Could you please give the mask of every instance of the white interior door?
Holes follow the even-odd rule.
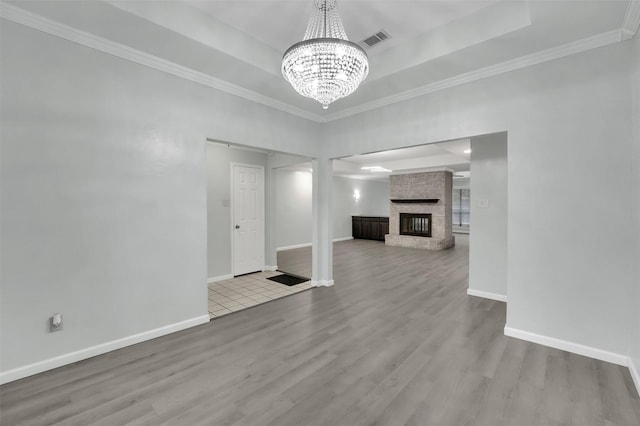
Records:
[[[261,166],[232,165],[232,189],[233,197],[232,201],[233,269],[233,275],[239,275],[262,270],[264,265],[264,170]]]

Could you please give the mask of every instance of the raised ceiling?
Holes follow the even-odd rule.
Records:
[[[356,179],[386,181],[390,175],[422,172],[440,170],[449,170],[454,172],[454,178],[470,178],[470,139],[456,140],[405,148],[352,156],[333,160],[333,175]],[[301,163],[286,166],[281,168],[288,170],[307,172],[313,170],[310,162],[304,161],[301,157]],[[390,170],[390,172],[373,172],[361,169],[366,166],[378,166]]]
[[[357,42],[382,29],[391,34],[391,39],[368,50],[371,73],[355,94],[337,101],[325,112],[318,102],[299,96],[280,75],[280,63],[283,51],[303,36],[312,0],[214,1],[93,0],[21,1],[2,1],[2,16],[92,47],[319,122],[337,119],[419,95],[623,40],[636,34],[640,20],[640,2],[625,0],[484,1],[354,0],[338,0],[345,27],[352,41]]]
[[[359,42],[381,29],[386,30],[393,37],[371,50],[372,54],[406,42],[421,34],[459,19],[493,3],[498,0],[470,1],[388,1],[339,0],[338,4],[341,16],[349,37],[353,42]],[[308,0],[270,1],[241,0],[223,1],[185,0],[188,4],[278,50],[283,52],[296,41],[300,40],[305,32],[307,20],[312,10],[312,2]],[[275,25],[271,19],[276,13],[279,21],[290,25]]]
[[[347,157],[334,161],[334,174],[341,176],[359,179],[387,180],[389,175],[412,173],[437,170],[450,170],[461,176],[469,177],[470,163],[470,139],[465,139],[457,140],[386,151],[372,153]],[[390,172],[371,172],[361,169],[367,166],[378,166],[390,170]]]

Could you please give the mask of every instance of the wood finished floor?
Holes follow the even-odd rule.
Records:
[[[640,401],[626,368],[503,336],[506,304],[467,296],[468,260],[467,238],[458,235],[458,245],[452,250],[433,252],[387,247],[378,242],[355,240],[335,244],[335,287],[310,290],[219,318],[210,323],[110,353],[0,387],[2,425],[117,425],[121,424],[172,425],[488,425],[615,425],[636,426],[640,424]],[[308,274],[308,248],[279,255],[280,268],[295,273]]]

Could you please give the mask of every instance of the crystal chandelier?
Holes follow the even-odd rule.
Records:
[[[314,0],[314,6],[303,41],[294,44],[283,54],[282,73],[285,78],[299,94],[317,100],[326,110],[330,103],[340,98],[347,96],[355,91],[368,74],[369,67],[367,55],[361,47],[348,40],[337,9],[336,0]]]

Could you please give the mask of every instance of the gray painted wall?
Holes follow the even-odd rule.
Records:
[[[312,223],[312,173],[308,171],[298,171],[279,169],[276,172],[276,218],[275,239],[277,248],[296,245],[311,243]]]
[[[205,139],[209,137],[311,156],[317,155],[319,128],[317,124],[49,35],[3,19],[1,29],[1,214],[0,331],[0,368],[3,372],[207,315],[207,227],[206,156]],[[63,332],[47,333],[47,318],[55,312],[62,312],[65,322]]]
[[[458,179],[454,178],[453,181],[453,188],[456,189],[469,189],[470,187],[470,178],[460,178]]]
[[[634,54],[634,69],[632,74],[632,78],[634,101],[633,115],[634,129],[634,160],[635,182],[635,200],[636,210],[635,210],[637,229],[640,230],[640,40],[640,36],[637,36],[627,43],[633,44]],[[635,322],[635,329],[631,338],[631,358],[635,367],[636,379],[636,386],[640,387],[640,232],[639,230],[636,234],[636,243],[635,262],[636,268],[635,291]]]
[[[637,281],[637,221],[633,214],[635,207],[629,195],[640,190],[633,180],[632,103],[631,79],[632,43],[619,43],[444,90],[359,114],[355,117],[331,122],[325,127],[327,155],[335,158],[354,153],[373,152],[386,149],[507,131],[509,139],[508,190],[508,287],[507,325],[513,328],[624,355],[629,354],[631,326],[635,307],[632,298]],[[593,217],[598,217],[598,225],[594,227]]]
[[[334,238],[350,237],[352,235],[351,216],[355,215],[370,216],[389,216],[390,207],[389,196],[389,182],[361,180],[352,179],[341,177],[334,177],[333,183],[334,191],[334,201],[333,205],[334,217],[333,223],[334,231]],[[355,190],[360,191],[360,198],[357,202],[353,196]]]
[[[5,371],[206,314],[206,137],[316,157],[321,154],[330,158],[503,131],[509,131],[508,324],[512,327],[621,354],[638,353],[638,327],[638,242],[637,201],[628,196],[640,191],[632,172],[638,168],[637,153],[634,161],[632,123],[639,118],[632,108],[631,71],[637,64],[638,39],[610,46],[459,86],[326,124],[320,125],[3,20],[1,43],[2,125],[1,192],[1,371]],[[65,331],[46,334],[46,317],[58,310],[65,314]],[[590,211],[590,215],[575,216],[576,209]],[[594,229],[592,216],[600,217],[600,226]]]
[[[502,133],[488,135],[471,138],[471,197],[470,201],[471,209],[471,226],[473,230],[470,234],[469,283],[469,289],[506,297],[507,291],[507,133]],[[487,201],[489,206],[483,207],[482,201]]]
[[[231,163],[237,163],[261,166],[265,168],[265,187],[270,174],[266,173],[267,161],[267,153],[230,148],[225,145],[209,142],[206,149],[207,161],[206,167],[207,181],[207,264],[208,278],[218,277],[232,273],[231,264],[231,234],[230,195]],[[265,197],[269,196],[265,189]]]
[[[311,173],[304,171],[295,171],[283,169],[277,171],[276,208],[276,235],[277,247],[285,247],[311,243],[311,223],[312,219],[311,200],[312,190]],[[351,237],[351,215],[389,216],[389,186],[387,182],[359,180],[334,176],[333,181],[333,239]],[[359,200],[355,201],[353,196],[354,190],[359,190],[361,195]]]

